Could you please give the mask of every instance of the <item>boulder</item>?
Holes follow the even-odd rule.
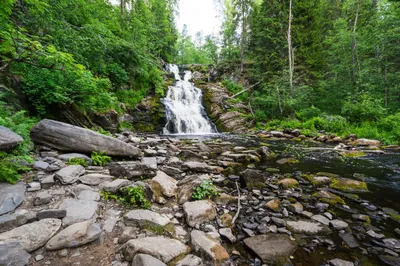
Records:
[[[334,229],[338,230],[342,230],[348,227],[348,223],[344,222],[345,221],[337,220],[338,219],[330,221],[330,227],[331,225]]]
[[[296,179],[290,178],[287,178],[280,180],[278,183],[281,187],[285,189],[299,187],[299,183]]]
[[[92,163],[92,159],[86,155],[77,153],[69,153],[65,154],[62,154],[57,157],[63,161],[67,162],[71,159],[75,159],[75,158],[79,159],[83,159],[91,165]]]
[[[217,215],[216,210],[216,204],[213,202],[209,200],[198,200],[200,201],[188,202],[184,203],[183,208],[186,217],[186,221],[189,226],[194,227],[201,224],[205,222],[208,222],[214,219],[215,219],[216,215]]]
[[[244,183],[247,188],[260,188],[264,187],[268,176],[268,173],[258,170],[248,169],[240,173],[241,175],[241,179],[242,183]]]
[[[14,185],[5,183],[0,183],[0,215],[7,213],[14,210],[16,208],[25,200],[25,195],[26,187],[24,183],[19,183]]]
[[[31,256],[31,255],[24,250],[21,246],[18,241],[14,240],[9,240],[5,241],[0,241],[0,265],[9,266],[22,266],[27,265]]]
[[[94,216],[96,212],[98,207],[98,203],[94,201],[83,200],[68,198],[63,200],[63,201],[59,207],[59,209],[64,210],[66,210],[66,215],[63,219],[63,225],[66,226],[70,225],[74,223],[85,221],[90,219]]]
[[[166,238],[161,236],[155,237],[149,237],[133,239],[128,241],[122,248],[123,254],[126,261],[132,261],[136,254],[141,253],[147,254],[152,256],[166,263],[182,255],[189,253],[190,248],[179,241],[175,239]]]
[[[178,202],[179,204],[183,204],[190,199],[191,199],[194,188],[199,186],[203,181],[212,179],[211,178],[211,176],[205,174],[203,175],[199,175],[201,176],[195,175],[186,177],[178,182]]]
[[[191,171],[201,173],[221,173],[223,170],[223,168],[216,166],[208,165],[207,163],[190,161],[182,164],[182,170],[187,171]]]
[[[155,199],[158,203],[160,197],[164,196],[168,197],[172,197],[176,195],[178,187],[177,188],[178,181],[161,171],[157,171],[157,176],[152,179],[151,184],[151,188],[154,194]]]
[[[139,149],[131,145],[111,137],[100,134],[91,130],[56,121],[47,119],[44,119],[34,126],[31,130],[31,138],[36,143],[43,144],[62,151],[71,151],[80,152],[88,154],[92,153],[93,151],[102,152],[107,155],[114,156],[129,157],[138,158],[142,155]]]
[[[79,165],[70,165],[60,170],[55,174],[55,178],[59,179],[61,183],[65,185],[68,184],[72,184],[76,182],[80,176],[84,174],[85,173],[85,169],[83,166]]]
[[[194,255],[190,254],[186,256],[181,260],[177,262],[176,266],[203,266],[206,264],[204,264],[202,259]]]
[[[119,178],[127,178],[131,180],[133,179],[144,178],[151,178],[155,176],[156,176],[157,171],[157,167],[153,167],[155,166],[146,162],[144,163],[140,161],[127,161],[125,162],[115,162],[108,164],[108,167],[111,175],[112,175]]]
[[[289,230],[294,233],[297,233],[309,235],[314,235],[324,233],[330,233],[330,229],[324,225],[316,222],[302,221],[287,221],[286,223]]]
[[[46,250],[56,250],[66,248],[71,248],[78,247],[91,242],[99,238],[102,231],[101,230],[99,225],[90,221],[83,221],[85,222],[76,223],[64,229],[57,234],[48,241],[46,245]]]
[[[159,260],[149,255],[145,254],[138,254],[133,258],[132,265],[133,266],[167,266],[166,264]]]
[[[230,256],[223,246],[216,240],[210,237],[203,232],[198,230],[193,230],[191,233],[191,244],[195,252],[207,260],[211,262],[211,265],[220,265],[229,259]]]
[[[0,151],[8,151],[16,147],[18,144],[23,142],[24,140],[22,137],[9,129],[3,126],[0,126]]]
[[[164,226],[168,224],[170,220],[167,218],[155,212],[149,210],[145,210],[137,209],[138,210],[133,210],[129,212],[124,215],[124,223],[128,226],[139,225],[143,226],[147,224],[149,224],[159,226]]]
[[[346,192],[368,192],[367,184],[364,182],[356,180],[341,178],[339,179],[335,179],[332,181],[331,188],[332,188]]]
[[[278,212],[280,211],[281,207],[281,201],[278,199],[274,199],[269,201],[265,204],[265,207],[273,211]]]
[[[358,139],[353,142],[353,146],[374,146],[379,147],[381,146],[381,142],[377,140],[374,140],[362,138],[360,139]]]
[[[317,198],[318,200],[322,202],[327,203],[330,205],[343,204],[341,205],[345,204],[344,200],[338,196],[330,192],[325,190],[321,190],[313,194],[313,196]]]
[[[269,264],[271,263],[280,265],[284,262],[296,251],[297,247],[297,242],[290,240],[289,236],[284,234],[267,234],[265,235],[259,235],[248,238],[244,240],[245,245],[257,254],[261,258],[263,262]]]
[[[114,178],[115,177],[108,175],[100,174],[92,173],[94,174],[89,174],[81,176],[80,176],[78,180],[82,183],[88,185],[92,186],[96,186],[102,183],[107,182],[111,182]]]
[[[14,229],[10,231],[0,234],[0,241],[3,241],[13,239],[19,242],[23,249],[28,252],[31,252],[45,245],[49,239],[53,237],[61,227],[61,220],[57,219],[44,219],[39,221],[21,226]]]
[[[336,258],[337,259],[335,259],[328,261],[330,266],[354,266],[354,263],[349,261],[344,260]]]

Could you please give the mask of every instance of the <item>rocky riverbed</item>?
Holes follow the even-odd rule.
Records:
[[[0,265],[226,265],[400,265],[400,218],[395,178],[398,177],[400,155],[396,151],[379,149],[380,143],[368,140],[357,140],[354,136],[347,140],[333,140],[332,136],[325,139],[306,140],[294,132],[263,132],[250,136],[218,135],[196,137],[178,136],[137,135],[131,132],[124,132],[111,138],[87,130],[46,121],[32,130],[32,137],[37,143],[36,161],[32,166],[34,170],[26,174],[23,181],[15,185],[0,184]],[[115,200],[105,198],[106,192],[117,193],[125,188],[143,186],[146,197],[151,203],[150,209],[127,208]],[[200,200],[194,200],[191,193],[206,180],[212,180],[220,195]],[[87,151],[96,150],[96,145],[101,145],[102,150],[113,154],[113,161],[103,167],[93,166]],[[90,166],[67,165],[68,158],[83,158]]]

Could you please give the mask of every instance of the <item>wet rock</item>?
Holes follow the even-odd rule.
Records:
[[[190,254],[181,260],[177,262],[176,266],[203,266],[206,264],[204,264],[202,259],[194,255]]]
[[[59,179],[61,183],[65,185],[68,184],[72,184],[76,182],[80,176],[84,174],[85,173],[85,169],[83,166],[79,165],[70,165],[60,170],[55,174],[55,178]]]
[[[380,239],[382,239],[386,236],[383,234],[379,234],[372,230],[370,230],[366,232],[366,234],[373,238]]]
[[[287,178],[280,180],[278,183],[281,187],[285,189],[298,187],[299,185],[298,181],[296,179],[290,178]]]
[[[349,261],[347,261],[340,259],[337,258],[329,261],[329,265],[334,266],[354,266],[354,263]]]
[[[209,200],[198,200],[200,201],[188,202],[184,203],[183,207],[184,213],[185,211],[186,220],[187,224],[192,227],[195,227],[205,222],[211,221],[211,220],[215,219],[216,215],[217,215],[216,210],[216,204]]]
[[[7,240],[5,241],[0,241],[0,265],[9,266],[22,266],[27,265],[31,256],[31,255],[24,250],[18,241],[14,240]]]
[[[329,233],[330,231],[328,227],[319,223],[306,221],[286,221],[287,227],[291,232],[296,233],[302,233],[308,235],[313,235],[325,233]]]
[[[127,178],[131,180],[137,179],[140,178],[151,178],[155,176],[156,176],[157,169],[154,165],[146,163],[143,163],[139,161],[127,161],[125,162],[114,162],[110,163],[107,165],[109,169],[111,175],[120,178]]]
[[[400,258],[398,257],[391,256],[387,255],[380,255],[379,258],[381,261],[387,265],[394,266],[400,266]]]
[[[156,201],[159,202],[159,198],[163,196],[170,197],[172,197],[176,195],[178,187],[177,188],[178,181],[161,171],[157,171],[157,176],[152,179],[151,184],[151,188],[153,192]]]
[[[136,209],[138,210],[133,210],[129,212],[124,215],[124,223],[129,226],[138,225],[145,226],[143,225],[149,224],[159,226],[163,226],[167,225],[170,221],[169,219],[155,212],[148,210],[144,210]]]
[[[22,137],[11,130],[3,126],[0,126],[0,151],[8,151],[14,149],[19,144],[23,142],[24,140]]]
[[[345,222],[340,220],[333,220],[329,222],[331,223],[330,224],[334,229],[338,230],[342,230],[348,227],[348,223]]]
[[[283,158],[277,161],[277,163],[281,165],[292,164],[298,163],[299,161],[297,159],[293,158]]]
[[[18,241],[23,249],[28,252],[31,252],[45,245],[48,240],[53,236],[54,236],[61,226],[61,220],[55,219],[45,219],[39,221],[24,225],[16,228],[10,231],[0,234],[0,241],[10,240],[14,240]]]
[[[114,178],[114,177],[109,175],[99,174],[93,173],[95,174],[89,174],[79,177],[79,181],[84,184],[92,186],[96,186],[101,184],[102,183],[107,182],[111,182]]]
[[[191,233],[191,244],[195,252],[199,254],[214,265],[220,265],[229,259],[229,255],[225,249],[216,240],[212,239],[203,232],[194,229]]]
[[[311,219],[319,222],[325,225],[329,225],[330,221],[329,219],[324,216],[320,215],[315,215],[311,217]]]
[[[132,265],[133,266],[167,266],[166,264],[159,260],[149,255],[145,254],[138,254],[133,258]]]
[[[98,207],[98,203],[94,201],[91,201],[75,199],[68,198],[63,200],[63,201],[59,207],[59,209],[64,210],[67,212],[66,217],[63,218],[63,225],[66,226],[70,225],[74,223],[85,221],[90,219],[94,216],[96,212]]]
[[[392,238],[388,238],[390,239],[384,239],[382,240],[386,247],[393,250],[400,251],[399,248],[400,250],[400,241],[396,239]]]
[[[260,235],[248,238],[244,240],[245,245],[255,252],[262,260],[265,263],[273,263],[278,264],[287,259],[294,253],[297,248],[297,243],[291,240],[288,235],[272,234],[267,234],[265,235]]]
[[[340,178],[342,179],[334,179],[331,184],[330,186],[335,189],[346,192],[366,192],[368,191],[367,184],[364,182],[356,180],[348,179]]]
[[[91,130],[56,121],[52,120],[44,119],[34,126],[31,130],[31,138],[36,143],[43,144],[61,151],[71,151],[80,152],[88,154],[92,153],[94,151],[101,151],[107,155],[114,156],[131,157],[136,158],[141,157],[141,152],[138,148],[111,137],[100,134]]]
[[[231,229],[229,228],[222,228],[220,229],[219,230],[219,234],[222,236],[226,238],[232,243],[236,242],[236,238],[233,234]]]
[[[332,179],[328,177],[324,176],[309,176],[307,179],[312,183],[317,186],[323,185],[327,185],[331,183],[332,181]]]
[[[178,182],[178,202],[179,204],[183,204],[190,199],[191,199],[193,192],[194,188],[200,185],[203,181],[212,179],[209,175],[202,175],[198,176],[196,175],[192,175],[194,176],[189,176]]]
[[[0,215],[7,213],[14,210],[16,208],[25,200],[25,193],[26,187],[24,183],[20,183],[13,185],[12,184],[0,183]]]
[[[259,170],[247,169],[239,174],[242,180],[246,187],[250,189],[255,188],[260,188],[264,187],[268,176],[268,174]]]
[[[159,236],[155,237],[148,237],[129,240],[122,248],[123,254],[126,261],[132,261],[135,255],[139,253],[142,253],[150,255],[166,263],[167,263],[179,256],[186,254],[190,251],[190,248],[179,241],[175,239],[171,239]]]
[[[84,222],[76,223],[64,229],[57,234],[48,241],[46,245],[46,250],[56,250],[66,248],[72,248],[81,246],[91,242],[99,238],[102,231],[101,230],[99,225],[90,221],[86,221]]]
[[[46,204],[50,202],[53,196],[47,191],[42,191],[38,193],[37,193],[34,201],[34,205],[41,205]]]
[[[349,248],[356,248],[360,246],[359,244],[352,234],[348,233],[342,233],[338,235]]]
[[[261,153],[261,155],[264,160],[268,160],[277,157],[275,156],[277,155],[268,148],[269,147],[263,146],[261,147],[257,150],[260,155]]]
[[[364,222],[370,223],[371,221],[368,215],[358,214],[353,214],[352,217],[353,219]]]
[[[290,205],[288,206],[290,207],[288,207],[291,212],[299,214],[303,212],[303,205],[301,203],[297,202],[295,203],[294,203]]]
[[[197,162],[186,162],[182,164],[182,170],[187,171],[191,171],[201,173],[221,173],[223,170],[223,168],[206,164],[207,163]]]
[[[313,194],[314,198],[315,197],[322,202],[326,203],[330,205],[343,204],[341,205],[345,204],[344,200],[338,196],[332,193],[325,190],[321,190]]]
[[[54,210],[43,210],[38,212],[36,216],[38,220],[40,220],[50,218],[54,218],[61,219],[65,217],[68,211],[64,210],[52,209]]]
[[[65,162],[68,162],[69,160],[76,159],[84,159],[90,166],[92,163],[92,159],[89,157],[83,154],[77,153],[68,153],[66,154],[62,154],[58,156],[59,159]]]
[[[281,207],[281,203],[279,199],[275,199],[271,200],[265,204],[265,207],[273,211],[278,212],[279,212]]]
[[[358,139],[353,142],[353,146],[374,146],[379,147],[381,146],[381,142],[377,140],[374,140],[362,138],[360,139]]]

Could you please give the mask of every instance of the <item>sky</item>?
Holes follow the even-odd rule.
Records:
[[[221,24],[216,7],[214,4],[214,0],[179,0],[179,13],[176,17],[177,26],[179,31],[181,32],[185,23],[187,26],[188,32],[194,39],[194,37],[198,31],[202,31],[203,36],[214,33],[218,34]]]

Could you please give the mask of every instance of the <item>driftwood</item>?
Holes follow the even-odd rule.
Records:
[[[241,91],[237,93],[230,97],[230,99],[232,99],[247,91],[248,91],[257,85],[261,83],[259,82],[258,82],[254,84],[248,88]]]
[[[233,226],[235,222],[239,215],[241,209],[240,198],[240,191],[238,183],[239,182],[235,182],[236,184],[237,189],[238,193],[238,208],[236,213],[232,220],[232,223],[231,223]]]

